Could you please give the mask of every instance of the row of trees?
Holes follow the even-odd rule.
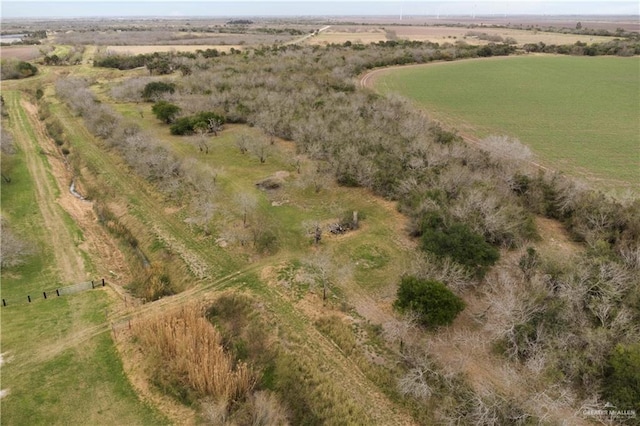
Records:
[[[640,54],[640,40],[626,40],[616,39],[607,42],[587,44],[579,41],[572,45],[558,45],[552,44],[548,45],[542,42],[536,43],[530,43],[524,44],[522,49],[526,52],[533,52],[557,54],[584,56],[600,56],[605,55],[624,56],[626,57]]]

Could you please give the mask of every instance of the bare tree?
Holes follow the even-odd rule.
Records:
[[[246,227],[248,226],[248,220],[250,215],[255,212],[257,205],[258,201],[256,196],[250,193],[243,192],[236,195],[235,199],[236,205],[240,208],[243,220],[243,226]]]
[[[261,137],[256,137],[258,138],[248,139],[246,147],[247,147],[247,151],[258,157],[261,164],[265,163],[269,154],[270,150],[269,142]]]
[[[15,165],[14,156],[15,152],[16,152],[13,139],[13,135],[7,131],[2,126],[0,136],[0,170],[2,178],[6,183],[11,183],[11,174]]]
[[[306,235],[310,235],[313,236],[314,244],[317,245],[319,244],[322,238],[322,226],[320,222],[316,220],[305,220],[302,224],[302,228]]]
[[[236,143],[236,145],[239,149],[242,154],[243,154],[247,153],[249,148],[250,142],[248,136],[244,134],[240,134],[236,139],[235,145]]]
[[[315,193],[319,193],[323,189],[330,185],[333,179],[326,167],[319,164],[317,166],[305,171],[302,175],[300,180],[300,184],[305,188],[312,187]]]
[[[207,139],[205,132],[200,128],[197,129],[196,143],[200,152],[206,154],[210,153],[209,152],[208,137]]]
[[[476,283],[467,269],[448,258],[439,259],[427,253],[417,253],[412,262],[409,273],[418,278],[438,281],[447,285],[451,290],[460,295],[469,287],[473,287]]]
[[[349,265],[339,265],[326,250],[319,250],[302,262],[305,264],[303,278],[308,282],[310,286],[318,285],[322,287],[323,301],[327,300],[328,294],[331,286],[338,282],[349,280],[353,273],[353,268]]]

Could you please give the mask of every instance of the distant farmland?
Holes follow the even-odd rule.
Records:
[[[432,116],[461,131],[481,137],[491,134],[506,134],[517,138],[531,147],[542,162],[553,168],[591,181],[601,188],[618,190],[637,187],[640,179],[640,58],[547,56],[531,56],[499,59],[464,61],[398,69],[384,73],[377,78],[376,87],[385,93],[396,92],[416,101],[427,109]]]

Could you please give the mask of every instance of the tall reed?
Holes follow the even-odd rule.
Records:
[[[169,380],[172,385],[181,387],[189,393],[195,393],[199,397],[210,397],[218,401],[224,401],[228,407],[231,403],[244,399],[254,387],[256,380],[250,368],[243,362],[236,363],[231,355],[224,350],[220,333],[211,323],[204,318],[202,309],[194,305],[188,305],[152,318],[141,319],[134,325],[134,332],[152,364],[152,374],[157,377],[163,377]]]

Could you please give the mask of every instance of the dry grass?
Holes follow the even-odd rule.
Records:
[[[347,41],[366,44],[382,41],[393,38],[437,43],[452,42],[460,40],[472,45],[484,45],[490,42],[486,40],[481,40],[467,34],[471,29],[463,27],[427,26],[385,26],[384,28],[376,26],[360,26],[356,28],[352,27],[332,25],[330,29],[308,39],[307,43],[314,45],[323,45],[332,43],[341,44]],[[549,45],[554,44],[560,45],[569,44],[574,44],[579,41],[589,44],[611,41],[613,37],[555,33],[503,28],[493,28],[479,27],[472,30],[474,31],[502,37],[503,39],[512,38],[516,40],[518,45],[542,42]]]
[[[37,47],[33,46],[4,46],[0,48],[0,58],[5,59],[14,58],[19,60],[28,61],[42,56],[41,52]]]
[[[220,333],[203,315],[202,309],[196,305],[187,305],[158,317],[139,320],[134,327],[134,334],[138,339],[141,347],[152,364],[152,374],[160,384],[184,389],[200,398],[207,397],[228,407],[231,403],[244,399],[254,387],[255,379],[252,372],[245,362],[235,363],[233,357],[224,350]]]
[[[307,43],[313,45],[341,44],[347,41],[351,41],[353,43],[360,43],[365,44],[376,43],[380,41],[386,41],[387,39],[386,33],[382,30],[377,28],[368,28],[356,30],[345,29],[334,31],[332,26],[331,30],[324,31],[316,36],[309,38]]]
[[[198,50],[215,49],[221,52],[228,52],[233,48],[240,51],[243,47],[239,45],[127,45],[125,46],[108,46],[106,51],[121,54],[130,54],[134,55],[141,54],[145,54],[157,52],[168,52],[172,51],[181,52],[195,52]]]
[[[542,42],[546,44],[575,44],[578,40],[589,44],[599,42],[604,42],[612,40],[612,37],[566,34],[541,32],[502,28],[488,28],[480,27],[472,30],[492,35],[498,35],[505,39],[508,37],[515,39],[519,45],[530,43],[535,43]],[[395,32],[398,38],[412,40],[436,42],[441,43],[448,41],[453,42],[457,40],[463,40],[469,44],[482,45],[489,43],[487,40],[480,40],[475,37],[466,36],[470,29],[462,27],[424,26],[426,27],[401,26],[396,27],[385,27],[389,30]]]

